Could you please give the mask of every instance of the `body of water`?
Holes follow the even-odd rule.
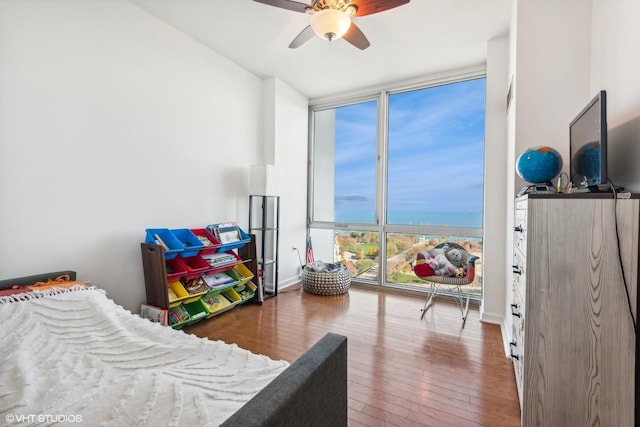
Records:
[[[482,228],[482,212],[430,212],[408,211],[392,211],[388,213],[387,223],[395,225],[417,225],[440,226],[456,227],[475,228]],[[335,210],[336,222],[359,223],[364,223],[369,224],[374,223],[374,212],[366,210]]]

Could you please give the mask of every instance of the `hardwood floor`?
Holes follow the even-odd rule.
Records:
[[[424,298],[352,286],[347,294],[339,296],[315,296],[300,290],[282,292],[262,305],[248,304],[187,328],[186,332],[203,337],[237,343],[241,347],[272,358],[293,361],[328,331],[346,335],[348,339],[348,364],[349,426],[363,426],[519,426],[520,412],[512,364],[504,354],[499,326],[481,323],[477,309],[471,308],[464,328],[457,305],[438,299],[421,321],[420,312]]]

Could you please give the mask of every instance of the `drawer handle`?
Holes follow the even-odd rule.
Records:
[[[510,353],[510,357],[516,360],[519,360],[519,356],[515,354],[511,351]]]
[[[518,305],[516,304],[511,304],[511,314],[516,317],[520,318],[521,316],[521,314],[514,311],[514,310],[518,309]]]
[[[522,272],[521,268],[517,265],[512,265],[513,270],[512,270],[514,274],[522,275]]]
[[[514,226],[514,231],[519,232],[523,232],[523,230],[522,226],[518,225],[519,226]]]

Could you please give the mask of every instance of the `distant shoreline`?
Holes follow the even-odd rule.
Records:
[[[388,211],[387,223],[397,225],[411,225],[434,226],[452,227],[473,228],[482,228],[483,220],[483,216],[482,212],[434,212],[412,211]],[[371,224],[375,222],[373,211],[367,210],[341,210],[335,209],[335,222],[341,222]]]

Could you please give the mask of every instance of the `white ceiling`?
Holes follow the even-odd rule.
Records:
[[[343,40],[329,42],[316,37],[297,49],[289,49],[288,45],[309,23],[310,15],[278,8],[248,0],[129,0],[166,23],[178,29],[260,77],[277,77],[311,99],[413,79],[450,70],[485,64],[487,40],[508,34],[512,0],[413,0],[407,4],[384,12],[353,19],[372,44],[368,49],[361,51]]]

